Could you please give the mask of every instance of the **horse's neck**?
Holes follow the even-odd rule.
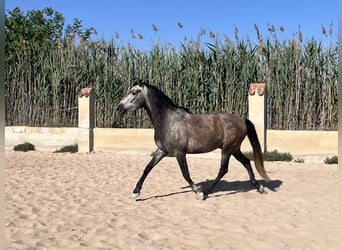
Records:
[[[147,102],[146,105],[146,109],[149,116],[155,129],[161,128],[165,123],[166,120],[166,123],[171,112],[177,108],[171,101],[167,99],[163,99],[163,97],[159,95],[159,98],[148,96],[150,97]]]

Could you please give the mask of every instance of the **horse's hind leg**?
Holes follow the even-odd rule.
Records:
[[[166,154],[162,150],[158,149],[157,150],[153,155],[153,157],[151,160],[145,168],[143,173],[136,185],[136,186],[132,194],[132,197],[135,198],[139,197],[142,186],[145,179],[149,173],[153,168]]]
[[[233,154],[236,159],[245,167],[249,175],[250,181],[252,185],[256,188],[258,192],[263,193],[264,191],[264,187],[261,185],[259,183],[255,178],[255,176],[250,163],[250,161],[239,149],[239,151]]]

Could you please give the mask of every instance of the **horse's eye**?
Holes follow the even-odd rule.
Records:
[[[141,91],[137,90],[133,90],[130,92],[134,95],[136,95]]]

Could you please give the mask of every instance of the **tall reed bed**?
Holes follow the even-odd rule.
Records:
[[[268,107],[267,114],[268,129],[298,129],[337,130],[337,47],[335,43],[326,44],[314,39],[304,42],[300,36],[289,40],[279,40],[271,29],[270,38],[262,39],[256,26],[259,42],[255,45],[247,39],[241,40],[236,36],[234,41],[227,39],[223,42],[213,35],[209,43],[191,40],[183,43],[177,48],[158,42],[149,50],[139,50],[130,45],[117,44],[114,39],[110,41],[95,41],[65,44],[44,52],[37,46],[29,46],[17,51],[16,58],[6,65],[6,125],[55,126],[77,126],[77,92],[83,87],[93,87],[96,94],[96,122],[98,127],[151,127],[149,120],[143,110],[129,114],[121,119],[114,110],[116,106],[129,87],[132,79],[138,77],[148,81],[165,91],[178,105],[187,107],[191,111],[200,113],[229,112],[248,117],[247,91],[251,82],[266,82]]]

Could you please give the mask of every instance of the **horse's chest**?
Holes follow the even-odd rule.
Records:
[[[169,154],[172,155],[176,152],[177,152],[184,149],[186,145],[186,140],[184,135],[183,135],[181,130],[173,129],[168,129],[170,130],[165,130],[161,133],[157,131],[155,131],[155,137],[154,137],[157,147]]]

